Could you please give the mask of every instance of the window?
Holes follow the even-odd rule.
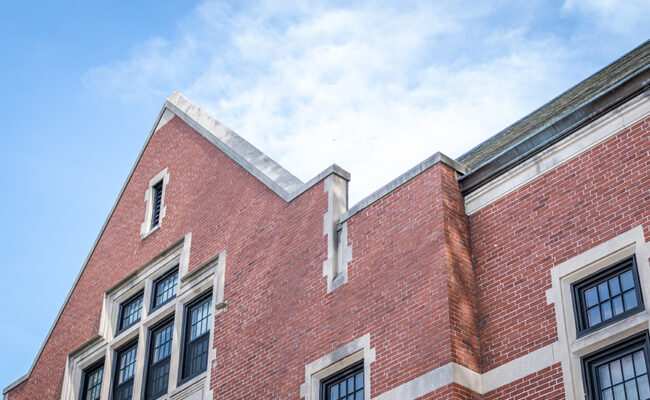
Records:
[[[163,180],[161,180],[152,186],[152,205],[151,224],[150,228],[152,229],[158,225],[160,221],[160,216],[162,199],[163,185]]]
[[[173,316],[172,319],[164,321],[161,326],[152,330],[150,338],[150,345],[146,389],[146,399],[155,399],[167,393],[169,377],[173,330]]]
[[[648,376],[649,337],[647,331],[640,334],[624,340],[583,358],[583,373],[585,377],[585,384],[589,399],[598,400],[617,400],[650,399],[650,386]]]
[[[118,327],[118,333],[132,326],[139,321],[140,321],[142,309],[143,293],[138,293],[138,294],[129,299],[122,304],[120,308],[120,317]]]
[[[113,396],[113,400],[131,400],[133,392],[133,384],[135,372],[135,367],[137,351],[137,343],[134,343],[117,353],[117,358],[115,378],[115,383]]]
[[[602,271],[577,282],[573,286],[573,295],[576,308],[576,315],[578,335],[580,336],[644,309],[635,259],[631,257]]]
[[[153,304],[153,308],[156,308],[175,298],[177,292],[178,270],[176,266],[173,270],[167,273],[154,282]]]
[[[210,326],[210,322],[212,299],[210,291],[192,303],[187,307],[185,315],[186,320],[185,333],[182,380],[186,380],[196,376],[206,370],[207,366]]]
[[[83,372],[83,383],[81,396],[80,396],[82,400],[99,400],[101,395],[101,390],[103,377],[104,367],[104,360],[91,367]]]
[[[144,216],[144,220],[141,224],[140,231],[143,239],[160,227],[166,214],[166,203],[167,187],[170,178],[167,167],[150,179],[148,187],[144,194],[144,198],[146,205]]]
[[[364,399],[364,379],[363,360],[323,380],[321,384],[321,400],[360,400]]]

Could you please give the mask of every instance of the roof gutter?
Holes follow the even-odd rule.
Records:
[[[467,195],[502,174],[572,134],[578,130],[634,97],[650,89],[650,65],[648,65],[584,103],[555,121],[481,165],[459,179],[460,188],[463,195]]]

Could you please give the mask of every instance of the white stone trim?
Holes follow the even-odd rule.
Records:
[[[558,360],[555,355],[555,351],[556,344],[551,344],[531,352],[525,355],[493,369],[482,374],[482,394],[488,393],[505,385],[516,381],[543,369],[549,367],[558,362]]]
[[[213,347],[214,337],[214,316],[226,310],[224,296],[225,252],[219,254],[198,268],[188,273],[189,247],[191,243],[191,234],[190,233],[106,292],[100,323],[99,336],[69,356],[64,377],[64,387],[61,400],[76,400],[79,392],[83,369],[104,357],[104,381],[102,387],[102,400],[108,400],[112,391],[114,363],[116,351],[133,340],[138,341],[133,394],[133,400],[141,399],[144,392],[144,375],[150,328],[173,314],[174,328],[170,366],[168,394],[159,398],[162,400],[179,399],[205,400],[213,398],[208,386],[211,378],[211,367],[216,357]],[[183,341],[182,337],[185,306],[197,297],[212,288],[212,300],[213,308],[210,323],[211,329],[209,341],[208,367],[206,372],[179,386],[180,348]],[[152,311],[151,295],[154,281],[177,265],[179,272],[177,294],[175,299]],[[144,290],[141,321],[116,336],[120,304],[133,295]]]
[[[324,182],[324,191],[328,197],[328,207],[327,211],[323,216],[323,235],[327,237],[327,258],[323,263],[323,274],[327,279],[327,291],[328,293],[341,286],[348,281],[348,277],[347,268],[348,262],[351,257],[351,247],[347,247],[347,224],[345,227],[345,231],[339,234],[338,227],[341,215],[346,211],[347,205],[347,179],[333,174],[327,177]],[[344,257],[341,250],[346,253]],[[345,236],[344,240],[341,236]]]
[[[307,400],[320,400],[320,382],[324,379],[341,370],[363,359],[364,367],[364,400],[370,400],[371,386],[370,387],[371,365],[375,360],[375,349],[370,347],[370,335],[366,334],[350,343],[312,362],[305,367],[305,381],[300,388],[300,395]]]
[[[154,129],[154,132],[156,132],[164,126],[170,121],[172,120],[175,115],[173,112],[166,108],[164,108],[164,110],[157,123]]]
[[[471,390],[482,395],[533,374],[558,362],[555,356],[555,343],[539,349],[513,360],[485,373],[481,374],[468,368],[453,362],[443,365],[416,378],[377,396],[372,400],[412,400],[454,383]]]
[[[650,328],[650,268],[648,261],[650,254],[650,244],[646,243],[642,226],[638,226],[556,266],[551,269],[552,288],[545,294],[550,305],[554,303],[558,336],[556,359],[561,359],[566,399],[582,399],[585,397],[580,358],[597,350],[633,334]],[[643,299],[646,310],[620,321],[604,327],[577,339],[571,284],[610,266],[631,255],[636,255],[637,268]]]
[[[465,212],[470,215],[493,203],[533,180],[576,157],[650,115],[650,100],[647,95],[640,95],[619,107],[573,134],[482,186],[465,197]]]
[[[81,388],[84,370],[106,357],[107,353],[107,347],[105,342],[100,337],[96,337],[83,346],[69,355],[67,359],[61,395],[61,400],[76,400],[81,392]],[[103,383],[111,375],[104,366],[102,381]],[[102,394],[105,386],[102,382]]]
[[[141,226],[141,230],[140,232],[143,239],[153,232],[160,228],[167,209],[165,202],[166,188],[169,182],[169,175],[168,168],[166,167],[150,180],[148,188],[145,192],[145,197],[144,195],[146,206],[145,219]],[[153,207],[153,186],[160,182],[162,180],[162,188],[159,221],[157,225],[152,227],[151,223]]]

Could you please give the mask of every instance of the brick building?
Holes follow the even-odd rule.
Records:
[[[650,41],[646,43],[455,160],[438,152],[350,208],[347,203],[348,173],[334,164],[305,184],[179,93],[168,98],[115,204],[29,372],[3,390],[5,399],[306,399],[648,399],[649,340],[650,267]]]

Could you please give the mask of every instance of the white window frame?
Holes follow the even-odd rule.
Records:
[[[215,358],[215,352],[213,348],[214,334],[214,317],[227,309],[224,300],[225,252],[220,253],[202,265],[188,272],[191,233],[185,237],[128,276],[105,293],[98,336],[71,353],[68,357],[64,378],[61,400],[77,400],[81,389],[83,374],[85,369],[104,358],[104,370],[101,399],[110,400],[113,388],[116,352],[126,344],[134,340],[138,343],[133,391],[133,400],[141,400],[144,396],[144,372],[147,365],[147,352],[151,328],[164,319],[173,314],[174,327],[170,365],[168,392],[158,400],[183,399],[201,400],[213,398],[209,388],[212,365]],[[210,322],[209,350],[207,367],[205,372],[178,386],[181,363],[180,355],[183,344],[182,330],[186,305],[208,290],[212,290],[212,309]],[[178,264],[178,284],[176,298],[154,309],[152,302],[154,281]],[[118,333],[117,329],[119,322],[121,304],[135,294],[144,289],[141,317],[139,322]]]
[[[584,399],[585,397],[581,358],[634,334],[650,329],[650,266],[648,260],[650,256],[650,242],[646,242],[642,225],[638,226],[556,266],[551,269],[552,287],[546,292],[548,304],[554,303],[558,337],[558,342],[554,349],[555,359],[561,360],[565,391],[566,399]],[[624,319],[612,323],[578,338],[577,331],[575,310],[573,302],[572,286],[575,282],[604,270],[633,255],[636,259],[640,287],[645,309]]]
[[[375,349],[370,347],[370,335],[366,334],[350,343],[312,362],[305,367],[305,381],[300,388],[300,395],[307,400],[320,400],[320,396],[321,382],[336,373],[362,360],[364,367],[364,400],[370,400],[370,377],[371,365],[375,360]]]
[[[166,188],[169,182],[170,177],[167,166],[149,181],[149,186],[145,193],[145,200],[146,206],[145,219],[141,226],[141,235],[143,239],[161,227],[163,219],[166,214],[166,207],[165,200]],[[152,227],[151,225],[153,210],[153,187],[162,181],[162,189],[160,207],[159,221],[157,225]]]

